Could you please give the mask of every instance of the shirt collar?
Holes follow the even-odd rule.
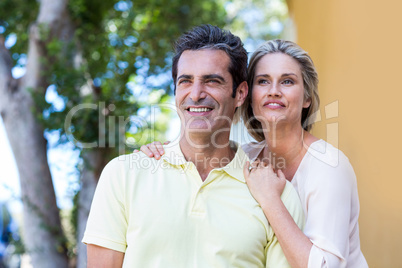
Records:
[[[246,162],[246,161],[250,161],[248,157],[240,146],[236,142],[232,141],[229,142],[231,146],[236,152],[235,156],[229,164],[221,168],[220,168],[216,170],[221,170],[225,171],[228,175],[237,180],[241,182],[245,183],[245,177],[244,179],[243,169]]]
[[[265,147],[266,145],[266,141],[264,140],[260,142],[254,142],[243,145],[243,148],[245,152],[248,156],[251,161],[255,161]]]
[[[188,163],[185,158],[181,150],[179,143],[179,141],[176,141],[164,146],[165,153],[161,158],[161,159],[174,166],[178,166],[185,165]]]
[[[248,157],[241,147],[235,141],[230,141],[230,147],[236,151],[235,155],[231,162],[224,167],[215,169],[219,171],[223,171],[233,178],[241,182],[245,183],[245,180],[243,172],[243,168],[246,162],[246,161],[250,161]],[[162,159],[171,165],[184,168],[191,162],[187,162],[182,152],[178,141],[173,144],[169,144],[164,146],[165,152],[161,159]]]

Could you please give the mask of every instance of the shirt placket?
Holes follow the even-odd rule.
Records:
[[[201,178],[198,172],[193,163],[190,163],[189,170],[192,176],[191,176],[194,181],[195,186],[195,190],[193,194],[192,202],[190,208],[190,215],[197,217],[203,217],[206,213],[206,204],[207,200],[206,200],[210,185],[217,177],[216,170],[212,170],[204,182],[202,182]]]

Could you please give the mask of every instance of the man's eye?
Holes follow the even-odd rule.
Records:
[[[184,80],[179,80],[178,84],[185,84],[190,82],[190,80],[186,80],[182,79]]]
[[[217,80],[211,79],[213,80],[208,80],[205,82],[210,83],[219,83],[219,81]]]

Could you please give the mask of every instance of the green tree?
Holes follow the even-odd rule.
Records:
[[[167,102],[171,81],[165,77],[169,67],[169,59],[173,41],[184,31],[195,24],[208,23],[224,26],[225,12],[221,3],[214,1],[150,0],[146,1],[44,0],[38,1],[4,0],[0,2],[0,111],[19,171],[24,214],[25,245],[35,267],[67,267],[68,261],[65,235],[62,229],[46,153],[46,142],[43,131],[56,130],[60,131],[60,142],[65,142],[74,138],[76,146],[80,148],[83,165],[81,172],[81,191],[78,197],[78,237],[81,238],[96,183],[102,168],[109,159],[118,153],[128,149],[125,142],[127,137],[147,142],[142,137],[156,126],[158,135],[162,134],[167,126],[163,124],[140,126],[128,118],[137,114],[150,98],[159,103]],[[45,94],[50,89],[55,90],[63,101],[63,107],[57,107],[45,101]],[[85,248],[79,246],[77,267],[85,267]],[[26,69],[25,74],[18,78],[12,77],[12,69],[15,65]],[[15,44],[5,46],[13,38],[17,39]],[[153,136],[159,140],[163,136]]]

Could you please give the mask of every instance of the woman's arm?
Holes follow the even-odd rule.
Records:
[[[141,151],[149,157],[151,158],[153,157],[157,160],[159,160],[164,153],[163,145],[165,145],[169,144],[170,142],[171,141],[166,141],[162,146],[161,142],[157,141],[154,141],[154,142],[144,145],[143,144],[140,148]],[[136,148],[133,152],[135,153],[140,151],[137,149]]]
[[[340,156],[338,165],[332,166],[325,162],[314,158],[306,169],[307,173],[299,174],[298,185],[302,202],[306,212],[306,223],[302,233],[292,221],[284,203],[279,198],[282,190],[281,186],[286,179],[280,170],[277,175],[271,167],[257,163],[250,173],[246,166],[244,173],[248,187],[254,197],[260,204],[267,218],[275,232],[289,262],[294,267],[346,267],[349,262],[350,250],[359,250],[358,223],[359,208],[356,181],[353,169],[345,156]],[[363,257],[355,257],[350,261],[358,263],[360,267],[368,267]]]
[[[307,237],[296,224],[286,207],[280,198],[286,183],[286,179],[282,172],[278,170],[278,176],[273,170],[271,166],[256,161],[251,165],[253,169],[249,170],[250,165],[247,161],[244,171],[244,175],[248,186],[253,196],[260,205],[264,213],[275,233],[289,263],[293,267],[308,267],[309,256],[312,245],[311,241]]]
[[[311,241],[307,237],[296,224],[281,199],[275,200],[269,204],[260,204],[263,211],[274,231],[289,263],[293,267],[308,267],[309,256],[312,245]]]

